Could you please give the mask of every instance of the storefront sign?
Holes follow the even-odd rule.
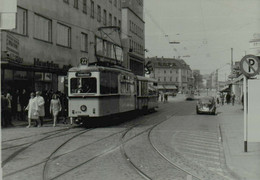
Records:
[[[34,76],[35,80],[36,81],[43,81],[43,78],[44,76],[42,72],[35,72],[35,78]]]
[[[12,35],[13,34],[7,33],[6,36],[6,47],[3,51],[2,54],[2,58],[5,60],[16,63],[22,63],[23,61],[24,60],[20,57],[19,56],[19,39]]]
[[[44,73],[44,80],[47,81],[52,81],[52,73]]]
[[[49,68],[54,69],[59,69],[59,64],[57,64],[52,61],[42,61],[37,58],[34,58],[34,66],[41,67]]]
[[[14,72],[13,76],[14,80],[27,80],[28,79],[27,76],[27,72],[25,71],[14,71]]]

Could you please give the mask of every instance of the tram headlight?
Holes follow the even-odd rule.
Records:
[[[87,107],[84,105],[83,104],[80,108],[82,112],[83,110],[83,112],[87,111]]]

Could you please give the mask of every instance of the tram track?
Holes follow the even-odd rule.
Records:
[[[66,132],[66,131],[70,130],[70,128],[66,128],[66,129],[54,131],[55,132],[51,134],[43,137],[44,138],[41,138],[29,143],[28,144],[27,146],[23,147],[22,148],[17,150],[10,155],[9,156],[9,157],[2,161],[2,168],[9,162],[19,154],[21,153],[31,146],[35,144],[45,140],[54,135],[56,135],[60,133]],[[19,139],[18,137],[17,139]]]
[[[124,130],[111,134],[108,136],[99,139],[91,143],[84,145],[72,150],[62,154],[55,156],[56,153],[64,147],[64,145],[68,143],[72,140],[82,134],[77,134],[71,138],[64,142],[56,149],[53,152],[49,157],[45,159],[41,162],[35,164],[11,173],[5,175],[2,177],[7,177],[26,170],[44,163],[45,169],[43,172],[42,177],[43,175],[44,179],[48,179],[48,167],[52,160],[59,158],[67,154],[73,153],[80,149],[84,148],[91,145],[116,135],[120,133],[123,133],[121,138],[125,138],[126,134],[134,128],[147,122],[158,118],[159,115],[165,113],[165,111],[162,112],[158,112],[157,116],[155,117],[149,118],[142,122],[143,123],[138,123],[139,121],[132,126]],[[56,179],[88,163],[113,151],[120,148],[122,146],[122,141],[120,144],[109,149],[92,157],[81,163],[77,165],[63,173],[59,174],[54,177],[50,178],[51,179]],[[169,119],[169,116],[166,120],[162,121],[155,125],[129,138],[123,142],[124,143],[126,143],[135,138],[148,131],[155,126]],[[168,109],[169,110],[165,110],[172,113],[171,118],[173,115],[172,111]],[[45,137],[41,139],[44,139],[49,137]]]
[[[162,153],[160,152],[152,142],[151,137],[151,132],[160,124],[158,124],[156,125],[149,130],[148,135],[148,140],[150,144],[154,151],[155,151],[164,159],[169,163],[175,168],[181,171],[182,171],[191,177],[192,177],[193,180],[193,177],[197,179],[198,180],[204,180],[202,179],[196,175],[195,175],[192,173],[186,170],[170,160]]]
[[[68,128],[57,129],[59,130],[50,131],[42,133],[35,134],[34,136],[39,136],[52,133],[60,131],[64,131],[65,130],[74,128],[75,127],[70,128],[66,127]],[[2,143],[10,142],[23,139],[31,138],[33,136],[29,135],[27,136],[25,136],[17,138],[5,140],[2,141]]]
[[[12,146],[9,146],[1,149],[2,151],[7,150],[8,150],[19,147],[30,144],[31,143],[33,142],[27,142],[25,143]],[[43,140],[47,140],[63,136],[71,134],[77,133],[77,131],[75,132],[71,132],[66,134],[56,135],[55,133],[56,136],[49,137]],[[60,133],[66,132],[66,130],[61,132]]]

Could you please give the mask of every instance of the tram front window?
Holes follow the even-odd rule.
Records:
[[[96,93],[97,91],[97,82],[96,78],[73,78],[69,81],[71,81],[71,90],[70,88],[71,92],[72,93]]]

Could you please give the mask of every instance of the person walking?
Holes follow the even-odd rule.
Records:
[[[27,105],[29,100],[29,96],[24,88],[20,96],[20,97],[19,101],[20,99],[21,111],[21,117],[22,121],[23,121],[27,120],[25,118],[26,115],[25,114],[25,109]]]
[[[1,123],[2,127],[6,127],[7,125],[7,115],[6,117],[8,108],[8,102],[4,94],[2,94],[1,97]]]
[[[7,93],[6,96],[7,104],[6,119],[6,126],[13,126],[12,121],[12,97],[10,93]]]
[[[50,104],[50,114],[54,115],[53,116],[53,127],[55,127],[57,122],[58,113],[60,112],[62,108],[61,109],[61,104],[59,98],[58,99],[57,94],[53,94]]]
[[[35,121],[35,125],[36,127],[40,127],[39,120],[39,109],[37,103],[37,99],[35,98],[35,94],[33,93],[30,94],[30,99],[28,104],[26,108],[24,109],[27,110],[28,110],[28,124],[27,128],[30,128],[31,126],[31,121],[33,120]]]
[[[232,105],[234,106],[235,100],[235,94],[233,92],[231,96]]]
[[[43,119],[45,115],[45,109],[44,105],[45,103],[44,99],[41,95],[41,92],[39,91],[36,92],[36,97],[35,97],[37,102],[39,114],[40,126],[43,126]]]
[[[226,98],[226,103],[229,104],[230,104],[231,98],[231,97],[230,93],[227,93]]]

